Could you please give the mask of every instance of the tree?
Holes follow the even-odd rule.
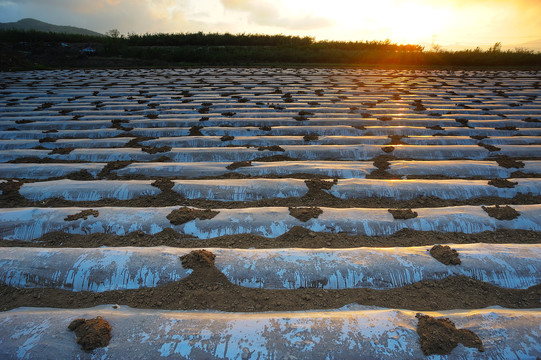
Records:
[[[105,35],[111,38],[116,39],[120,37],[120,33],[118,29],[113,29],[106,32]]]
[[[500,42],[496,42],[493,46],[489,48],[488,52],[501,52],[502,48],[502,43]]]

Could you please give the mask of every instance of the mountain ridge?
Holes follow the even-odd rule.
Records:
[[[65,26],[55,25],[31,18],[25,18],[16,22],[12,22],[0,23],[0,30],[6,30],[11,29],[29,31],[39,31],[59,33],[78,34],[82,35],[99,36],[104,36],[103,34],[90,30],[83,28],[76,27],[72,26]]]

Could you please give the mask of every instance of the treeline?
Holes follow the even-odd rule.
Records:
[[[425,51],[421,45],[403,45],[385,41],[348,42],[344,41],[316,41],[311,37],[304,37],[283,35],[195,33],[187,34],[151,34],[122,36],[117,32],[108,32],[109,36],[96,37],[92,36],[15,30],[0,31],[0,41],[3,45],[12,43],[15,50],[17,44],[26,43],[25,50],[31,49],[35,52],[47,53],[51,58],[55,53],[55,47],[43,44],[78,43],[89,44],[96,48],[96,58],[106,58],[109,66],[118,58],[131,59],[136,63],[143,59],[145,66],[170,66],[187,64],[221,65],[296,64],[379,65],[436,66],[541,66],[541,53],[527,50],[502,51],[500,42],[486,51],[480,49],[460,51]],[[66,48],[62,48],[57,57],[58,61],[44,66],[78,66],[73,55],[70,61],[66,60]]]
[[[67,43],[82,42],[91,42],[105,44],[113,42],[117,45],[126,46],[239,46],[304,47],[311,46],[319,48],[325,48],[349,50],[372,50],[395,51],[423,51],[423,46],[409,44],[405,45],[393,43],[388,40],[382,41],[349,42],[345,41],[317,41],[312,37],[305,37],[286,35],[246,34],[214,33],[182,33],[170,34],[166,33],[148,34],[129,34],[125,36],[105,36],[101,37],[72,34],[17,30],[0,30],[0,40],[10,42],[63,42]]]

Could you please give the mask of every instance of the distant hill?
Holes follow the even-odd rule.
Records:
[[[59,33],[78,34],[82,35],[99,36],[104,36],[104,35],[87,29],[70,26],[60,26],[47,23],[34,19],[30,18],[26,18],[15,22],[4,23],[0,23],[0,30],[14,29],[19,30],[32,31],[30,30],[38,31]]]

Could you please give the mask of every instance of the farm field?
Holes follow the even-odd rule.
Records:
[[[190,359],[416,359],[425,357],[451,359],[539,359],[541,352],[541,72],[517,70],[401,70],[302,68],[188,68],[184,69],[62,70],[0,73],[0,358],[141,359],[164,357]],[[111,342],[82,350],[69,326],[74,319],[99,317],[111,324]]]

